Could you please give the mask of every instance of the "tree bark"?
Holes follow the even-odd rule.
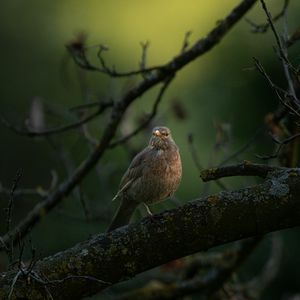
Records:
[[[300,225],[300,170],[282,168],[269,173],[264,182],[257,185],[233,191],[222,192],[203,198],[192,201],[176,209],[165,211],[152,218],[146,218],[137,223],[117,229],[107,234],[100,234],[67,250],[43,259],[37,263],[33,271],[29,274],[16,277],[17,271],[12,271],[0,275],[0,299],[7,299],[10,292],[12,299],[51,299],[50,295],[55,299],[80,299],[84,296],[92,295],[115,283],[126,280],[142,272],[172,260],[230,242]]]

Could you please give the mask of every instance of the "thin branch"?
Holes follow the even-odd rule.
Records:
[[[189,148],[193,161],[198,171],[200,172],[204,169],[203,168],[200,163],[199,158],[196,151],[193,141],[194,141],[192,133],[188,135],[188,140]],[[216,180],[215,183],[223,190],[227,190],[226,186],[219,180]]]
[[[278,34],[274,24],[270,13],[264,1],[265,0],[260,0],[262,7],[266,14],[267,18],[275,38],[277,45],[279,58],[281,59],[283,66],[285,74],[289,84],[289,79],[287,78],[291,75],[289,75],[289,70],[290,70],[294,71],[292,72],[297,75],[298,72],[293,66],[288,59],[286,51],[284,49],[283,44]],[[286,8],[284,8],[283,13],[284,16],[286,13]],[[298,110],[300,107],[296,100],[296,103],[298,107]],[[297,95],[293,94],[294,98],[295,97]]]
[[[284,9],[284,14],[283,23],[284,25],[283,36],[282,50],[286,58],[288,59],[288,50],[286,44],[287,39],[288,41],[288,23],[287,8]],[[294,84],[288,67],[283,61],[283,66],[286,79],[288,83],[289,88],[289,92],[293,95],[294,99],[297,99],[297,95],[296,94]],[[300,108],[299,105],[298,101],[297,100],[298,109]]]
[[[288,47],[288,48],[292,46],[298,41],[300,40],[300,27],[296,29],[290,36],[286,41],[286,47]]]
[[[96,107],[111,106],[113,106],[113,100],[112,100],[105,102],[100,101],[96,101],[82,104],[74,106],[70,108],[69,107],[69,111],[73,112],[74,111],[80,111]]]
[[[16,284],[18,279],[22,274],[23,273],[19,270],[16,274],[12,281],[10,288],[10,290],[8,296],[8,300],[11,300],[12,298],[15,285]]]
[[[81,129],[82,132],[84,137],[90,145],[92,147],[93,147],[97,146],[98,142],[98,140],[91,135],[93,134],[91,134],[87,125],[88,124],[84,124]]]
[[[142,52],[141,59],[139,66],[140,64],[140,70],[143,72],[145,72],[146,66],[147,54],[150,44],[147,40],[144,44],[144,42],[141,42],[140,44],[142,48]]]
[[[282,42],[278,34],[274,24],[272,18],[271,14],[267,8],[266,4],[265,4],[264,0],[260,0],[262,7],[267,17],[268,22],[271,28],[275,38],[281,58],[289,65],[290,64],[286,57],[284,52],[283,49]],[[285,8],[282,12],[282,16],[284,14],[285,10]]]
[[[160,66],[156,66],[143,69],[129,71],[127,72],[122,72],[116,71],[114,67],[111,68],[107,66],[107,65],[102,55],[103,52],[108,50],[108,47],[100,44],[96,46],[100,49],[98,49],[97,56],[101,65],[101,67],[100,68],[90,63],[90,62],[86,55],[86,50],[90,47],[86,47],[85,46],[84,51],[79,52],[75,50],[69,45],[66,46],[71,56],[76,64],[81,68],[90,71],[94,71],[109,75],[111,77],[126,77],[147,73],[149,73],[153,71],[159,71],[161,67]]]
[[[185,35],[182,46],[181,51],[181,53],[184,53],[187,49],[189,46],[189,39],[192,33],[192,31],[187,31],[185,34]]]
[[[292,107],[293,103],[298,102],[298,99],[293,97],[295,96],[291,94],[283,89],[279,87],[274,84],[269,76],[264,69],[264,68],[260,62],[254,57],[253,58],[254,62],[257,69],[264,77],[266,79],[270,86],[273,90],[282,104],[290,111],[299,117],[300,117],[300,114],[297,109],[297,108]],[[292,103],[290,103],[290,99],[293,99]]]
[[[48,136],[61,133],[66,132],[70,130],[75,129],[92,120],[96,117],[100,115],[105,109],[112,106],[113,104],[112,102],[108,102],[106,103],[102,103],[96,111],[84,117],[80,120],[71,123],[66,125],[59,126],[55,128],[48,129],[39,131],[32,131],[27,129],[23,129],[16,126],[12,124],[8,121],[2,116],[0,116],[0,120],[4,126],[5,126],[17,134],[22,136],[33,137]]]
[[[280,140],[277,139],[273,136],[272,138],[274,142],[280,145],[282,144],[285,145],[298,138],[299,136],[300,138],[300,133],[298,133],[296,134],[291,136],[285,139],[280,141]]]
[[[195,148],[194,143],[194,137],[192,133],[189,133],[187,139],[188,143],[190,152],[191,155],[194,163],[196,167],[199,172],[202,170],[203,170],[203,166],[201,164]]]
[[[11,229],[12,216],[12,212],[14,201],[14,193],[21,178],[22,174],[21,170],[18,170],[15,178],[13,181],[12,187],[10,192],[10,196],[8,204],[8,206],[6,209],[6,232],[9,233]],[[12,242],[6,247],[5,247],[9,260],[10,264],[12,263],[13,259],[13,242]],[[1,239],[2,244],[3,244],[3,240]]]
[[[239,157],[239,155],[240,155],[250,147],[258,137],[264,129],[264,126],[258,128],[252,137],[243,145],[237,150],[222,161],[219,165],[219,167],[223,166],[230,161],[234,159]]]
[[[279,154],[280,153],[282,148],[283,148],[283,144],[280,144],[276,149],[274,153],[269,155],[261,155],[257,154],[256,157],[262,160],[268,160],[277,158]]]
[[[87,202],[87,200],[83,192],[81,187],[79,185],[79,195],[81,206],[82,206],[85,217],[88,222],[92,220],[92,214],[90,210],[89,206]]]
[[[16,189],[14,192],[14,196],[15,198],[25,196],[38,196],[43,198],[49,195],[52,190],[56,187],[58,179],[57,174],[56,172],[52,170],[51,173],[52,178],[48,189],[45,189],[39,186],[35,188],[30,188]],[[2,194],[6,196],[10,196],[11,192],[11,190],[3,186],[0,181],[0,194]]]
[[[11,218],[12,210],[14,199],[14,194],[18,184],[21,178],[22,174],[21,170],[18,170],[18,171],[14,180],[13,183],[10,193],[10,197],[7,209],[6,210],[6,227],[7,233],[10,229],[11,223]]]
[[[35,279],[38,282],[44,285],[56,285],[63,284],[67,281],[72,280],[80,280],[82,279],[86,281],[91,281],[96,283],[102,286],[105,285],[109,286],[109,285],[113,284],[96,278],[92,276],[84,275],[70,275],[65,277],[61,279],[51,280],[45,279],[47,280],[43,280],[37,276],[33,274],[31,274],[31,278]]]
[[[14,193],[15,198],[22,196],[37,196],[44,197],[48,194],[45,191],[39,188],[26,188],[22,189],[17,189]],[[10,190],[7,188],[2,186],[0,182],[0,194],[2,194],[6,196],[9,196],[10,194]]]
[[[281,141],[279,140],[273,136],[272,135],[272,139],[277,145],[278,143],[278,146],[275,152],[271,155],[257,155],[255,156],[261,159],[266,160],[277,158],[284,145],[286,145],[293,141],[294,140],[300,137],[300,133],[298,133],[296,134],[291,136]]]
[[[103,73],[108,75],[111,77],[125,77],[147,73],[152,73],[153,76],[156,77],[158,73],[165,72],[168,64],[164,66],[155,66],[144,69],[135,70],[126,72],[120,72],[116,71],[114,67],[112,68],[108,67],[103,58],[101,54],[109,48],[105,45],[96,45],[99,49],[97,55],[100,61],[101,66],[100,68],[91,64],[86,55],[86,51],[89,47],[83,47],[79,52],[77,47],[73,49],[72,44],[66,46],[69,52],[77,65],[84,69],[91,71],[95,71]],[[206,43],[208,42],[207,46],[210,48],[214,44],[219,42],[219,37],[221,38],[224,33],[223,31],[228,31],[236,21],[236,16],[239,20],[241,16],[240,12],[246,8],[246,10],[250,9],[257,0],[244,0],[234,9],[230,15],[219,23],[214,30],[212,30],[206,38],[202,39],[197,42],[187,51],[181,54],[174,59],[181,66],[181,60],[183,64],[185,64],[186,54],[192,60],[199,56],[198,47],[203,48],[202,42]],[[212,42],[212,45],[209,44]]]

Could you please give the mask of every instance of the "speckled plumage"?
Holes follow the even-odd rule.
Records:
[[[109,231],[129,223],[131,216],[136,208],[140,203],[144,203],[148,205],[159,202],[172,195],[176,190],[180,182],[182,173],[181,161],[178,148],[172,138],[170,130],[166,127],[155,127],[152,132],[152,136],[147,147],[135,156],[121,180],[119,190],[115,198],[121,198],[120,206],[108,230]]]

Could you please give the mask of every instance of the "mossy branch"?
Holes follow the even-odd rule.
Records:
[[[67,250],[43,259],[36,264],[32,274],[19,275],[15,282],[11,299],[18,299],[24,297],[30,299],[46,299],[51,296],[55,299],[80,299],[88,295],[92,295],[115,283],[126,280],[142,272],[172,260],[230,242],[267,233],[273,231],[300,225],[300,169],[280,169],[270,173],[262,184],[257,185],[233,191],[227,191],[192,201],[181,207],[155,215],[155,219],[151,218],[145,218],[140,222],[120,228],[108,234],[100,234]],[[7,299],[13,281],[17,273],[12,271],[1,275],[0,286],[0,299]]]

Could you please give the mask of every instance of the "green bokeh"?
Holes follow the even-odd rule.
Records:
[[[140,78],[116,80],[100,74],[80,71],[68,56],[64,46],[80,32],[86,32],[89,46],[100,43],[108,45],[110,49],[105,55],[108,64],[116,66],[118,70],[136,69],[142,52],[138,42],[149,40],[148,65],[164,63],[179,54],[185,32],[192,30],[190,44],[207,33],[217,21],[225,16],[238,1],[202,1],[190,0],[183,2],[178,0],[154,1],[121,0],[109,1],[55,1],[13,0],[2,1],[0,15],[0,66],[1,93],[0,110],[12,123],[23,125],[28,116],[32,101],[37,97],[41,99],[47,112],[48,127],[76,120],[67,109],[88,100],[113,98],[118,99],[126,89],[138,82]],[[217,164],[245,143],[263,123],[264,116],[276,108],[278,101],[261,76],[253,67],[253,56],[258,58],[279,85],[285,87],[282,68],[272,48],[275,42],[271,33],[262,35],[250,33],[249,25],[242,19],[218,46],[179,72],[165,95],[155,122],[171,128],[175,139],[181,150],[183,163],[183,181],[176,195],[181,203],[195,198],[203,193],[204,185],[199,179],[199,173],[190,154],[187,137],[191,132],[194,137],[194,145],[203,167]],[[117,189],[119,181],[129,162],[130,156],[125,148],[119,147],[106,153],[98,165],[99,175],[94,169],[82,183],[81,188],[92,212],[100,218],[94,221],[87,223],[76,191],[48,215],[31,232],[33,242],[40,256],[50,255],[88,237],[104,230],[116,205],[109,202]],[[19,187],[48,187],[51,180],[50,170],[56,170],[60,181],[67,177],[67,173],[59,157],[59,152],[49,147],[49,140],[18,137],[0,125],[1,146],[0,151],[0,182],[5,186],[10,187],[18,169],[22,169],[22,176]],[[295,251],[288,259],[284,258],[282,270],[266,296],[278,300],[284,295],[297,291],[299,272],[295,264],[297,255]],[[72,167],[76,167],[88,154],[90,149],[85,140],[76,130],[50,140],[62,148]],[[125,116],[123,127],[134,128],[142,114],[150,111],[158,89],[156,88],[137,100]],[[253,146],[241,155],[240,159],[256,160],[255,153],[267,153],[272,151],[272,144],[267,136],[261,135]],[[216,123],[228,123],[231,129],[229,144],[220,150],[215,150]],[[13,220],[17,222],[39,199],[21,197],[14,200]],[[95,138],[99,138],[110,115],[106,113],[103,117],[92,122],[90,129]],[[297,230],[283,232],[286,249],[298,249]],[[141,133],[129,143],[134,150],[142,148],[148,140],[148,134]],[[290,8],[290,29],[295,29],[300,3],[293,1]],[[172,104],[175,99],[180,102],[187,116],[184,120],[178,120],[172,111]],[[258,3],[248,16],[259,23],[266,21]],[[255,183],[254,179],[237,179],[228,181],[230,189]],[[0,195],[1,234],[5,231],[5,216],[2,208],[6,207],[7,197]],[[155,207],[154,211],[174,207],[175,203],[164,203]],[[281,3],[272,3],[272,11],[278,11]],[[211,184],[209,193],[218,191],[215,185]],[[266,255],[268,246],[262,248],[262,255]],[[258,266],[260,262],[258,254],[254,263]],[[292,52],[296,60],[298,48]],[[278,28],[282,31],[282,25],[279,21]]]

